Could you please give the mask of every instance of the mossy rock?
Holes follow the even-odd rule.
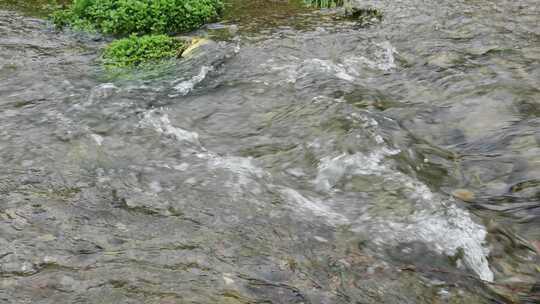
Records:
[[[112,68],[133,67],[158,61],[165,59],[179,57],[187,46],[185,42],[166,35],[151,35],[137,36],[133,35],[129,37],[117,40],[108,45],[103,54],[103,60],[106,67]]]
[[[61,28],[66,26],[70,26],[77,30],[93,31],[120,36],[126,36],[132,34],[142,35],[147,34],[172,34],[193,30],[218,17],[223,7],[221,0],[74,0],[68,8],[54,12],[50,17],[55,25]]]
[[[181,55],[183,57],[188,57],[192,56],[195,52],[197,50],[203,46],[211,43],[211,40],[205,38],[197,37],[193,37],[195,38],[191,38],[191,40],[189,44],[183,51]]]
[[[367,22],[374,22],[381,21],[383,17],[383,13],[379,10],[374,8],[362,8],[358,9],[353,9],[349,12],[351,17],[360,21]]]
[[[370,3],[362,0],[346,0],[344,4],[345,12],[347,16],[352,19],[363,25],[367,25],[376,23],[381,22],[383,18],[383,14],[382,10],[374,6],[370,5]]]

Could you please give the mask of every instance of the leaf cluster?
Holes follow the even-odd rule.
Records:
[[[331,8],[340,7],[344,5],[344,0],[304,0],[307,5],[312,7],[323,8]]]
[[[166,35],[146,35],[140,36],[132,35],[132,36],[114,41],[108,45],[103,54],[104,63],[106,67],[128,67],[155,62],[165,58],[171,58],[179,56],[186,46],[185,42]]]
[[[78,30],[92,30],[107,34],[119,36],[126,36],[132,34],[142,35],[147,34],[171,34],[189,31],[197,28],[207,22],[217,18],[223,7],[221,0],[74,0],[68,8],[54,12],[51,17],[56,26],[60,27],[71,26]]]
[[[166,58],[177,57],[186,46],[185,43],[169,36],[173,34],[191,31],[218,17],[223,7],[221,0],[73,0],[71,4],[66,8],[55,11],[51,16],[53,22],[58,28],[69,27],[79,31],[99,32],[120,37],[127,37],[113,42],[107,46],[103,54],[103,61],[106,67],[127,67],[138,66],[144,63],[154,62]]]

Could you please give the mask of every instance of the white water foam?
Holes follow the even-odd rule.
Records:
[[[102,146],[104,139],[103,137],[97,134],[90,134],[91,138],[95,141],[98,146]]]
[[[322,191],[328,191],[337,184],[340,179],[347,174],[348,175],[368,175],[375,174],[379,175],[385,168],[381,163],[385,156],[398,153],[400,151],[383,148],[368,155],[360,154],[362,153],[348,154],[344,153],[334,157],[328,156],[324,157],[320,160],[319,169],[315,182],[317,190]]]
[[[395,60],[394,54],[397,52],[390,42],[386,41],[375,44],[377,48],[374,52],[372,58],[365,56],[351,56],[344,59],[345,65],[351,69],[358,64],[364,64],[371,68],[385,71],[389,71],[397,67]]]
[[[145,112],[140,124],[141,127],[149,127],[161,134],[171,136],[180,142],[188,142],[196,145],[196,149],[191,155],[206,161],[209,170],[222,169],[231,172],[234,177],[223,185],[231,190],[231,195],[235,197],[247,191],[253,193],[260,193],[260,187],[256,181],[256,179],[264,178],[267,174],[264,170],[255,165],[252,158],[229,156],[221,156],[206,149],[200,144],[198,133],[189,131],[173,126],[167,114],[155,109]],[[176,165],[171,165],[174,170],[185,171],[191,166],[188,163],[184,162]]]
[[[327,220],[330,225],[339,225],[348,224],[349,220],[341,214],[333,211],[330,207],[326,205],[321,201],[314,198],[307,198],[294,189],[284,187],[278,190],[283,195],[290,201],[294,202],[294,209],[300,208],[302,210],[307,211],[312,213],[316,216],[321,217]]]
[[[444,200],[431,192],[427,186],[396,170],[388,167],[382,161],[386,156],[398,153],[400,151],[383,148],[368,155],[357,153],[350,155],[345,154],[321,159],[318,174],[314,182],[318,190],[329,191],[344,177],[358,175],[375,175],[383,177],[385,181],[394,183],[398,181],[406,190],[407,199],[413,203],[416,210],[413,214],[400,217],[391,217],[380,218],[366,214],[356,221],[358,231],[371,230],[374,242],[383,246],[396,245],[401,242],[421,241],[431,245],[433,250],[442,254],[455,255],[461,248],[464,252],[463,261],[465,265],[477,273],[480,278],[487,281],[493,281],[493,274],[489,267],[487,257],[489,253],[488,248],[484,246],[487,233],[484,227],[474,222],[468,211],[457,208],[452,200]]]
[[[315,58],[316,59],[312,59],[306,60],[299,66],[304,67],[314,67],[325,72],[331,73],[338,78],[344,80],[351,82],[355,80],[357,74],[354,76],[349,73],[354,71],[349,70],[343,65],[334,63],[328,60],[324,60]]]
[[[195,86],[196,85],[205,79],[208,73],[213,70],[213,66],[202,66],[198,75],[193,76],[191,79],[184,81],[179,82],[179,83],[174,86],[174,89],[182,95],[186,95],[190,92],[192,91]]]
[[[265,171],[255,165],[252,158],[240,157],[233,156],[225,157],[214,156],[209,159],[209,167],[214,168],[219,168],[226,169],[234,173],[238,178],[236,182],[240,186],[245,186],[250,184],[254,178],[262,178],[266,175]]]
[[[232,156],[222,157],[214,154],[210,156],[208,163],[209,168],[213,169],[217,168],[227,170],[233,174],[234,178],[229,180],[224,183],[224,186],[232,190],[230,194],[236,199],[239,197],[249,193],[256,196],[260,195],[262,191],[261,184],[256,181],[263,178],[268,175],[264,170],[255,165],[252,158],[249,158]]]
[[[356,56],[349,56],[344,58],[342,62],[335,62],[331,60],[316,58],[307,59],[283,65],[276,65],[273,59],[268,60],[262,67],[268,68],[272,71],[280,72],[284,73],[283,78],[286,83],[294,83],[308,76],[314,72],[321,72],[330,74],[340,79],[350,82],[354,82],[361,74],[362,69],[364,69],[366,65],[370,68],[385,71],[390,71],[397,67],[394,55],[398,53],[389,41],[385,41],[380,43],[376,43],[371,46],[369,50],[373,49],[370,55]]]
[[[280,66],[274,65],[273,60],[269,60],[268,63],[262,65],[263,68],[267,68],[277,72],[284,72],[285,75],[282,77],[286,83],[295,83],[300,79],[307,77],[314,72],[319,73],[321,72],[330,74],[338,78],[352,83],[358,75],[356,71],[347,69],[347,67],[342,64],[333,62],[329,60],[326,60],[315,58],[303,60],[303,61],[299,63],[283,65]]]
[[[490,251],[483,246],[487,233],[484,227],[472,221],[470,215],[467,211],[458,208],[454,205],[449,205],[438,211],[428,210],[419,210],[404,223],[394,222],[391,227],[383,223],[379,227],[379,231],[376,241],[380,244],[387,244],[390,242],[405,242],[422,241],[432,245],[434,250],[441,254],[456,255],[461,247],[464,253],[463,261],[465,265],[476,272],[481,279],[488,281],[493,281],[493,274],[489,267],[487,257]]]

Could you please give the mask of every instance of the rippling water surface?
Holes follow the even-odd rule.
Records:
[[[293,1],[231,1],[224,21],[196,32],[212,39],[186,58],[148,69],[112,75],[100,67],[99,54],[107,39],[73,32],[57,32],[20,2],[1,0],[0,19],[0,303],[537,303],[540,297],[540,6],[536,0],[502,1],[365,1],[384,11],[384,21],[367,27],[337,16],[335,11],[310,11]]]

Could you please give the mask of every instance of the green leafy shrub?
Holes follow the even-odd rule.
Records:
[[[103,33],[124,36],[132,34],[169,34],[189,31],[197,28],[218,16],[222,8],[222,0],[75,0],[67,9],[54,12],[51,17],[56,26],[60,27],[69,26],[84,30],[93,29]]]
[[[168,58],[178,57],[186,47],[186,43],[166,35],[150,35],[138,36],[132,35],[132,36],[114,41],[108,45],[103,54],[103,60],[106,67],[131,67]]]
[[[344,5],[344,0],[304,0],[307,5],[312,7],[323,8],[328,8],[339,7]]]

